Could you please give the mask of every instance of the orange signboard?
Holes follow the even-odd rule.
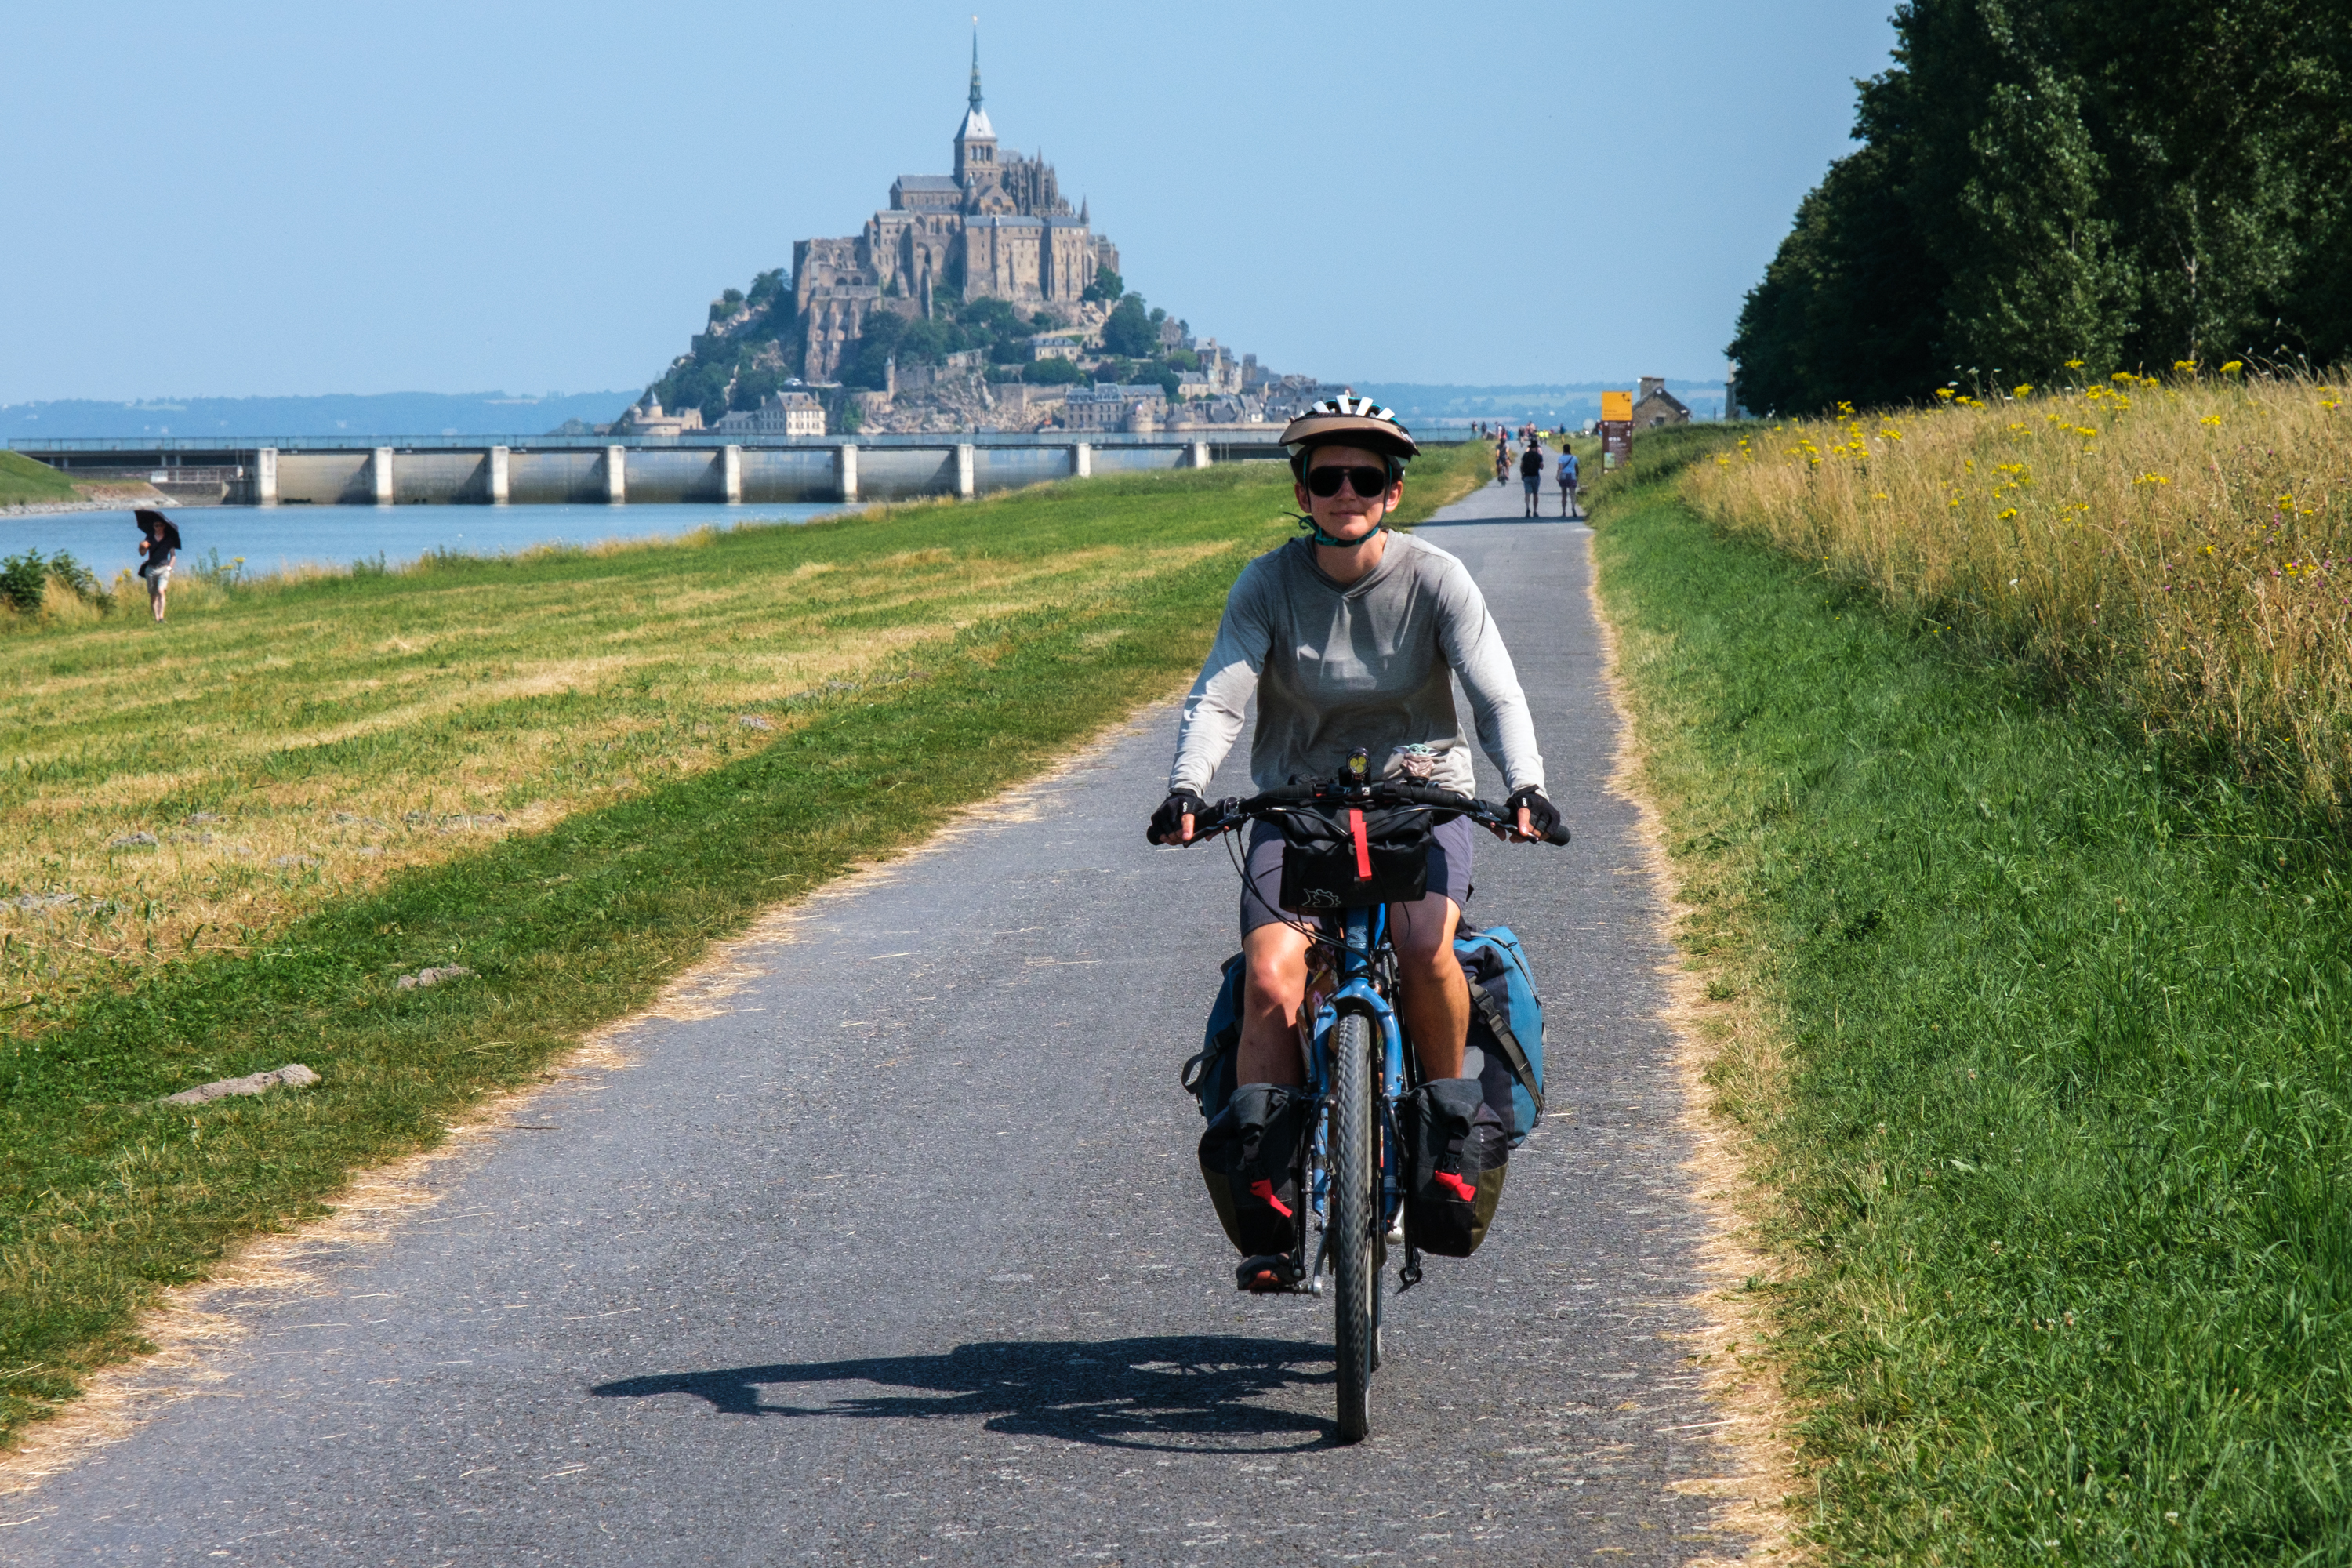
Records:
[[[1614,391],[1604,391],[1601,395],[1601,422],[1631,422],[1633,416],[1633,397],[1631,392]]]

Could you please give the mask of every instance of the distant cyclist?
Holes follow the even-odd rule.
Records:
[[[1559,492],[1563,519],[1582,517],[1578,496],[1580,477],[1579,459],[1563,437],[1561,450],[1557,468],[1557,481]]]
[[[1187,842],[1208,808],[1202,793],[1256,703],[1250,772],[1257,790],[1338,776],[1353,748],[1368,749],[1378,777],[1475,794],[1469,743],[1452,694],[1457,678],[1471,706],[1481,747],[1502,773],[1520,837],[1538,837],[1558,826],[1525,698],[1505,644],[1467,568],[1417,535],[1389,532],[1385,519],[1402,502],[1403,465],[1418,447],[1389,410],[1347,397],[1316,405],[1284,430],[1308,533],[1248,563],[1233,587],[1211,652],[1182,708],[1168,795],[1151,822],[1163,838]],[[1392,944],[1398,956],[1399,1010],[1427,1078],[1461,1077],[1471,1000],[1452,942],[1471,887],[1473,825],[1458,816],[1435,828],[1425,898],[1389,908]],[[1277,906],[1285,841],[1278,829],[1260,823],[1249,837],[1241,910],[1245,973],[1237,1083],[1289,1085],[1303,1081],[1297,1021],[1307,994],[1309,937]]]

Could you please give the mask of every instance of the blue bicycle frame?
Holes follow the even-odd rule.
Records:
[[[1377,956],[1387,937],[1387,908],[1377,906],[1345,912],[1338,987],[1315,1011],[1307,1070],[1317,1104],[1310,1207],[1328,1250],[1329,1155],[1328,1111],[1334,1090],[1329,1034],[1343,1010],[1363,1012],[1372,1022],[1380,1046],[1382,1066],[1375,1111],[1381,1132],[1381,1217],[1383,1229],[1393,1232],[1402,1195],[1399,1176],[1396,1103],[1409,1089],[1403,1035],[1391,1003],[1375,983]],[[1319,1251],[1310,1274],[1322,1273]]]

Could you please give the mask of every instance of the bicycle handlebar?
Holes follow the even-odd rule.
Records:
[[[1347,791],[1332,785],[1290,785],[1265,791],[1246,799],[1228,798],[1210,805],[1207,815],[1195,817],[1192,843],[1199,843],[1237,828],[1245,821],[1265,819],[1278,816],[1284,807],[1309,804],[1376,806],[1410,805],[1453,812],[1491,828],[1517,834],[1517,812],[1485,800],[1424,785],[1382,782]],[[1564,822],[1541,837],[1541,841],[1564,847],[1572,838]],[[1147,829],[1147,839],[1154,845],[1178,841]]]

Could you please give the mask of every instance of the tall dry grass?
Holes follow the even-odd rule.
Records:
[[[2302,375],[2248,376],[2236,365],[2202,376],[2184,366],[2169,380],[2118,374],[2105,385],[1947,398],[1930,410],[1771,424],[1691,473],[1691,496],[1717,525],[1821,563],[1829,575],[1861,584],[1930,627],[1985,637],[2071,685],[2093,685],[2130,704],[2154,734],[2220,748],[2247,779],[2281,783],[2337,810],[2352,801],[2352,422],[2335,384]]]

